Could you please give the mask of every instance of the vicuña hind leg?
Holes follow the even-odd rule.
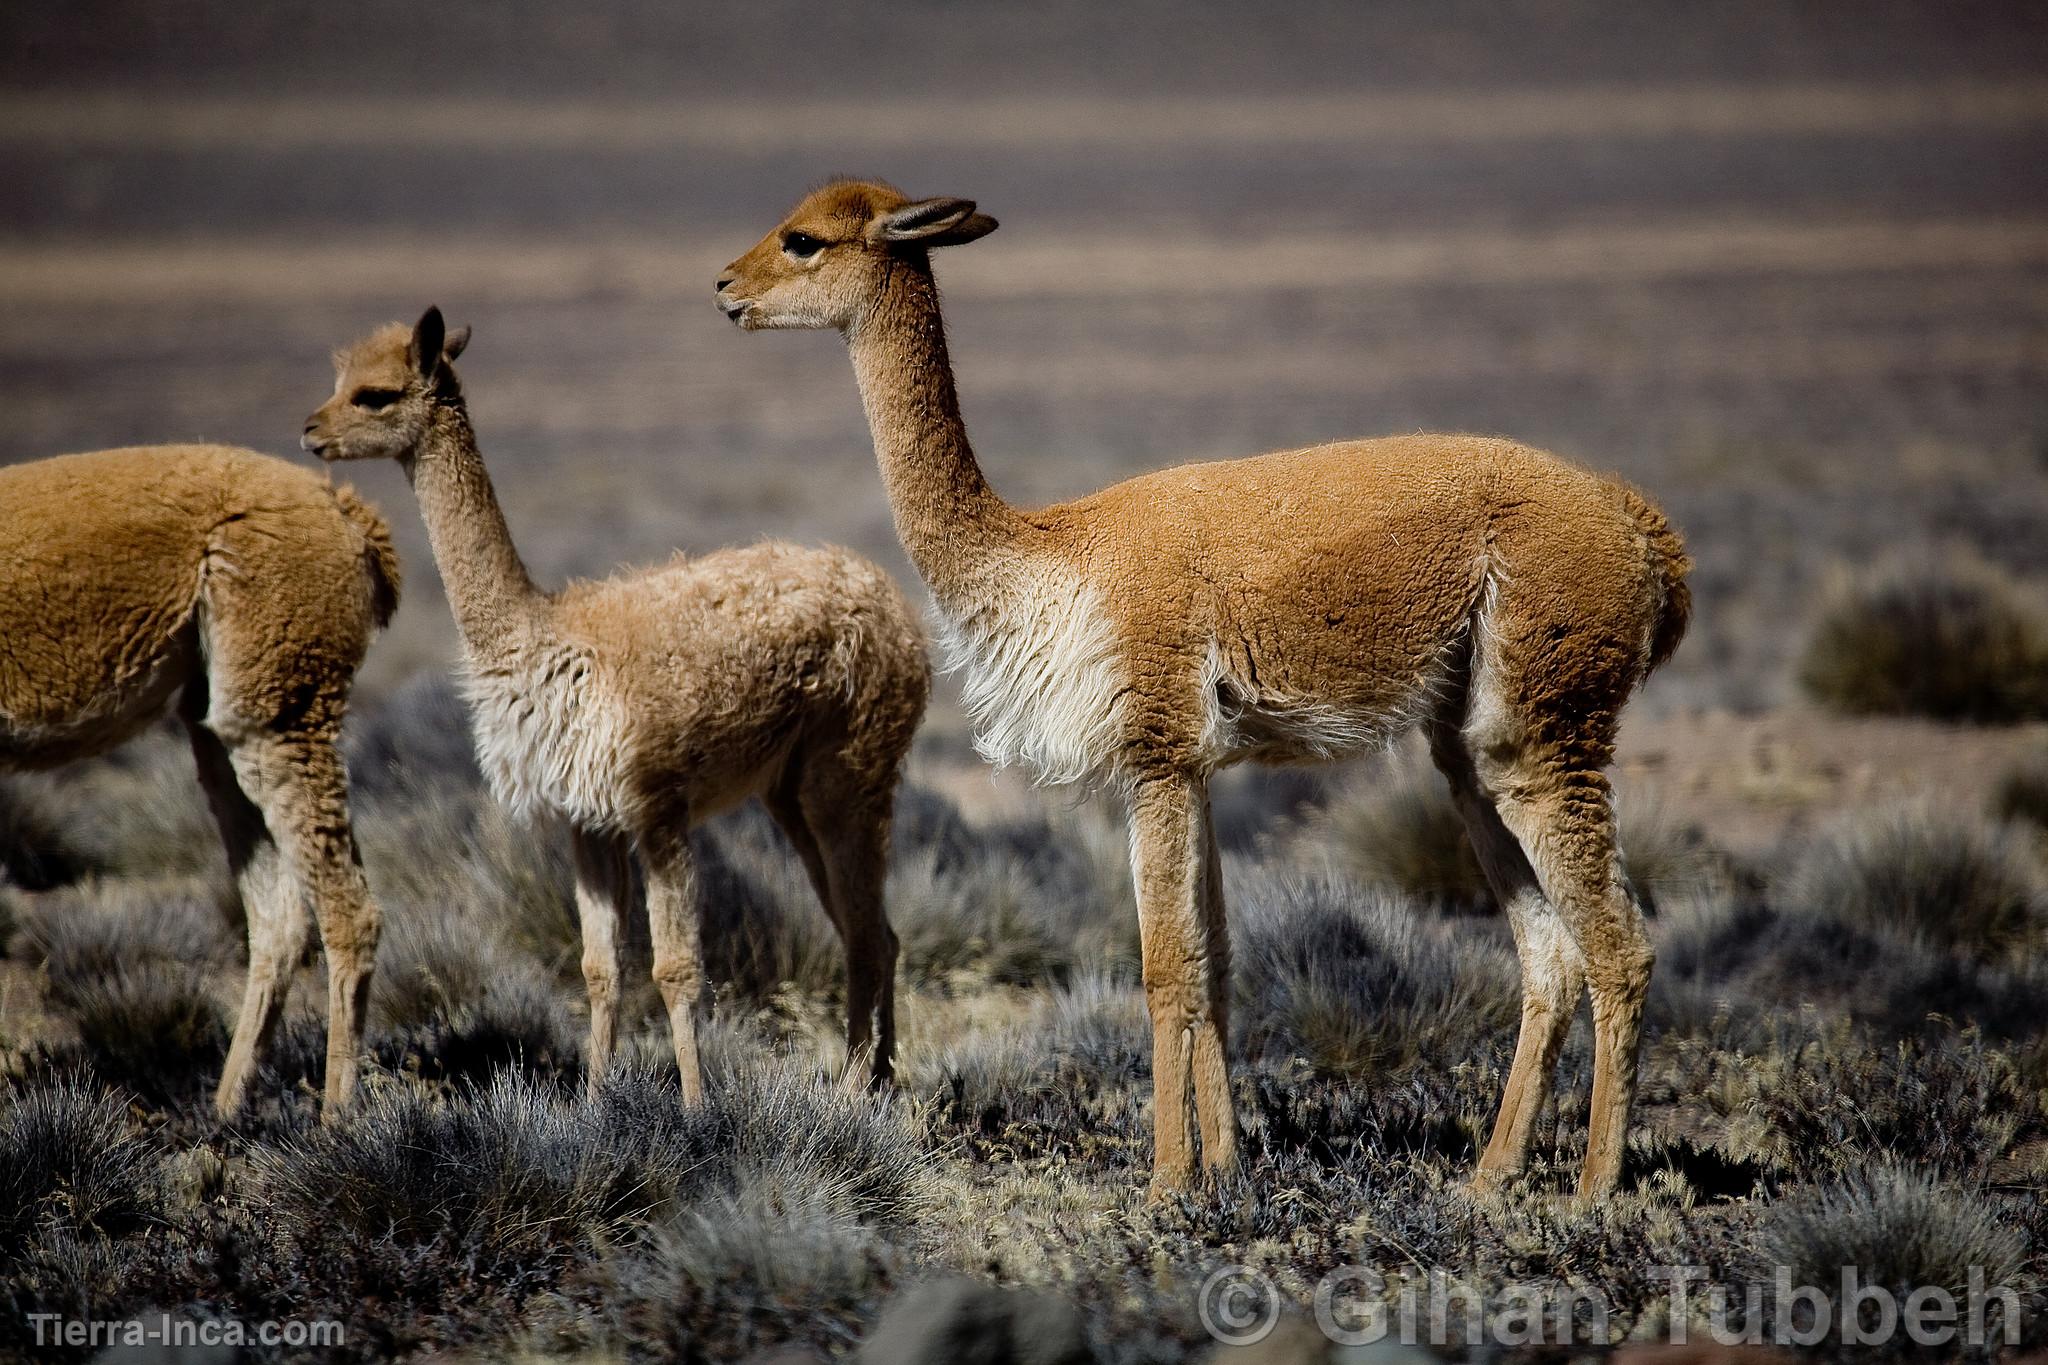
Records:
[[[653,975],[667,1008],[679,1071],[681,1097],[692,1106],[702,1100],[703,1082],[697,1042],[695,1011],[702,985],[701,922],[695,871],[687,836],[687,822],[679,818],[661,829],[642,836],[638,844],[646,876],[646,895],[653,954]]]
[[[221,834],[248,936],[248,972],[242,1004],[214,1103],[221,1118],[233,1117],[243,1106],[255,1068],[273,1033],[291,981],[310,943],[312,925],[302,887],[287,875],[278,845],[271,837],[261,814],[238,786],[229,754],[218,738],[193,718],[186,723],[200,781]]]
[[[576,897],[582,941],[581,964],[588,994],[590,1017],[586,1095],[595,1100],[611,1067],[618,1036],[621,981],[621,938],[632,892],[631,849],[621,836],[579,829],[571,831]]]
[[[1228,1065],[1229,1021],[1232,988],[1230,939],[1224,896],[1220,855],[1212,809],[1205,791],[1203,819],[1204,862],[1202,884],[1202,904],[1211,1022],[1208,1046],[1198,1041],[1193,1060],[1197,1115],[1204,1165],[1222,1171],[1235,1165],[1238,1139],[1231,1100]],[[1222,1095],[1223,1103],[1204,1103],[1204,1096]]]
[[[1195,1172],[1188,1111],[1191,1099],[1204,1128],[1218,1135],[1208,1163],[1214,1168],[1234,1160],[1236,1127],[1215,992],[1228,986],[1212,979],[1217,968],[1211,934],[1227,936],[1227,927],[1212,923],[1205,909],[1205,884],[1210,857],[1206,800],[1201,781],[1188,775],[1174,774],[1143,779],[1134,787],[1131,810],[1134,870],[1139,909],[1145,990],[1154,1033],[1155,1152],[1153,1196],[1190,1186]]]
[[[798,778],[792,810],[777,815],[792,838],[840,935],[846,957],[848,1076],[865,1066],[869,1083],[879,1088],[892,1082],[895,1039],[894,996],[899,943],[886,914],[885,887],[894,783],[867,783],[838,767],[826,764],[805,769]]]
[[[1550,1095],[1554,1069],[1585,985],[1582,957],[1560,915],[1544,895],[1528,859],[1479,782],[1461,736],[1447,726],[1431,729],[1431,753],[1446,778],[1488,883],[1510,922],[1521,964],[1522,1018],[1515,1053],[1491,1139],[1479,1160],[1474,1184],[1482,1189],[1495,1187],[1525,1170],[1537,1120]]]
[[[315,906],[329,973],[329,1013],[324,1117],[333,1118],[353,1095],[374,957],[380,933],[380,917],[365,880],[351,829],[345,774],[340,755],[326,735],[281,733],[265,729],[237,732],[227,742],[237,783],[259,810],[280,851],[286,880]]]
[[[1524,760],[1510,779],[1481,774],[1496,795],[1500,816],[1524,849],[1548,900],[1554,905],[1581,954],[1592,1000],[1595,1052],[1587,1154],[1579,1189],[1581,1198],[1602,1198],[1618,1186],[1637,1077],[1641,1017],[1655,955],[1619,860],[1610,788],[1603,772],[1563,763]]]

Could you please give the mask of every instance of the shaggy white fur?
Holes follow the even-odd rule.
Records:
[[[496,798],[523,821],[558,815],[582,828],[611,833],[624,832],[627,820],[619,802],[627,787],[620,776],[630,769],[632,728],[620,702],[604,686],[602,673],[587,652],[558,642],[512,663],[467,662],[461,678],[480,764]]]
[[[1115,631],[1096,591],[1062,565],[1021,558],[995,574],[972,605],[956,612],[942,606],[935,614],[935,633],[945,671],[963,673],[963,704],[974,726],[976,750],[992,764],[1029,766],[1041,783],[1108,782],[1116,775],[1120,735],[1119,696],[1123,688]]]

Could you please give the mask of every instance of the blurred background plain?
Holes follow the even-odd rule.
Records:
[[[2048,569],[2048,9],[2024,3],[1013,4],[383,2],[338,6],[10,5],[0,33],[0,463],[124,443],[218,439],[291,455],[301,420],[330,390],[329,350],[432,301],[477,332],[461,371],[519,542],[542,581],[768,535],[850,543],[904,575],[843,350],[831,335],[738,335],[711,307],[711,280],[816,181],[845,172],[977,199],[1003,230],[939,264],[969,428],[995,485],[1016,501],[1049,501],[1161,463],[1425,427],[1507,433],[1627,476],[1671,509],[1700,557],[1696,634],[1643,704],[1650,715],[1777,706],[1815,593],[1830,577],[1902,556],[1969,553],[2025,577]],[[410,495],[395,467],[350,471],[398,528],[411,595],[365,677],[375,691],[449,659],[454,641]]]

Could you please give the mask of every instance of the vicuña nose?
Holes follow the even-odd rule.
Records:
[[[716,288],[718,292],[723,292],[735,282],[736,276],[730,272],[720,276],[717,281]]]

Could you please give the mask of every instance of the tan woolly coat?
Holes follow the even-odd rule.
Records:
[[[1595,1024],[1593,1114],[1581,1191],[1605,1195],[1619,1181],[1652,951],[1620,861],[1607,776],[1620,710],[1644,677],[1676,647],[1690,614],[1689,559],[1663,515],[1632,489],[1511,441],[1457,434],[1415,434],[1159,470],[1054,508],[1014,508],[992,491],[975,458],[957,404],[929,252],[986,237],[997,223],[964,198],[911,199],[887,184],[841,181],[816,190],[720,276],[717,303],[742,328],[834,328],[845,336],[899,536],[932,592],[983,754],[1028,765],[1048,780],[1115,784],[1129,799],[1147,1002],[1154,1023],[1155,1189],[1178,1189],[1193,1177],[1196,1140],[1206,1166],[1229,1168],[1238,1150],[1228,1062],[1229,936],[1207,781],[1238,760],[1307,761],[1361,751],[1419,723],[1515,934],[1523,964],[1524,1023],[1481,1179],[1501,1180],[1523,1169],[1579,993],[1590,988]]]
[[[315,703],[311,674],[337,678],[345,691],[373,636],[396,606],[400,574],[386,525],[346,487],[331,488],[321,473],[231,446],[132,447],[0,467],[0,766],[51,766],[111,748],[168,707],[179,689],[198,672],[201,622],[208,633],[207,647],[255,665],[273,659],[279,666],[237,669],[252,690],[233,697],[233,709],[260,723]]]

